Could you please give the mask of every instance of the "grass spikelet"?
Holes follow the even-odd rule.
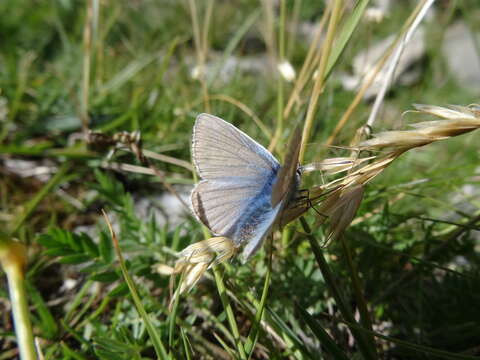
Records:
[[[444,107],[428,105],[414,105],[419,114],[432,115],[442,119],[422,122],[411,125],[411,130],[388,131],[374,134],[373,138],[362,142],[356,151],[360,154],[357,158],[351,157],[344,157],[330,158],[304,166],[304,172],[321,171],[328,175],[347,172],[344,176],[318,186],[314,186],[308,190],[307,206],[302,206],[298,201],[285,211],[284,224],[294,220],[304,213],[311,207],[318,205],[317,211],[320,215],[319,224],[328,223],[327,241],[334,239],[351,223],[361,202],[365,185],[374,178],[385,170],[389,165],[406,151],[435,142],[472,131],[480,127],[480,112],[478,106],[472,105],[467,107],[457,106]],[[387,150],[374,156],[362,157],[362,150],[374,151]]]
[[[176,297],[186,291],[190,291],[200,279],[203,275],[205,271],[213,266],[223,262],[235,255],[237,249],[233,241],[225,237],[212,237],[212,238],[198,242],[188,246],[180,252],[179,257],[171,274],[176,274],[183,273],[183,280],[173,298],[172,303]]]
[[[375,150],[383,148],[393,148],[407,150],[428,144],[432,142],[463,134],[474,130],[480,127],[480,113],[475,105],[469,107],[453,106],[449,108],[427,105],[415,105],[418,112],[431,115],[444,119],[417,123],[412,125],[413,130],[393,131],[384,132],[374,135],[373,139],[365,141],[360,144],[361,149]]]

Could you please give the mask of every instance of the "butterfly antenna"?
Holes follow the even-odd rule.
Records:
[[[308,195],[307,201],[309,208],[311,208],[321,217],[325,219],[329,218],[328,217],[328,215],[323,214],[314,206],[312,201],[311,200],[309,196]],[[307,191],[308,193],[308,188]]]
[[[324,218],[328,218],[328,215],[322,214],[315,206],[310,198],[309,190],[307,189],[301,189],[300,188],[299,193],[306,193],[306,195],[302,195],[296,198],[296,202],[299,206],[303,204],[300,202],[304,200],[306,205],[307,205],[307,211],[311,208],[320,216]]]

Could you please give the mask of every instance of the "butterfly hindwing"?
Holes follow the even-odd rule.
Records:
[[[207,114],[201,114],[197,118],[194,128],[192,144],[192,152],[195,166],[202,179],[192,192],[192,207],[195,214],[211,231],[218,235],[233,236],[240,225],[241,217],[247,212],[248,208],[254,206],[255,200],[264,189],[267,182],[272,181],[280,166],[277,160],[262,146],[232,125],[217,117]]]

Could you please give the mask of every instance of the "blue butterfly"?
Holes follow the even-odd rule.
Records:
[[[197,218],[217,236],[224,236],[232,239],[237,246],[244,246],[243,259],[246,260],[258,250],[263,240],[272,230],[275,224],[280,222],[281,215],[294,197],[299,185],[301,172],[298,164],[301,136],[298,126],[288,147],[284,166],[282,166],[269,151],[231,124],[215,116],[201,113],[197,118],[193,129],[192,150],[193,162],[201,180],[192,191],[191,198],[192,209]]]

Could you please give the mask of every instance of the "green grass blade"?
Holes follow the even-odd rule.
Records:
[[[137,75],[143,69],[157,58],[158,54],[153,54],[155,55],[150,55],[141,57],[137,60],[133,61],[126,66],[120,71],[110,80],[106,83],[99,89],[98,94],[95,99],[95,104],[99,103],[103,100],[105,96],[112,92],[116,91]]]
[[[310,244],[316,260],[324,278],[327,286],[332,294],[343,317],[350,323],[356,323],[354,316],[343,297],[337,284],[337,282],[334,278],[329,266],[323,255],[322,250],[314,236],[310,232],[310,228],[302,216],[300,220]],[[351,328],[352,334],[357,342],[359,349],[366,360],[367,359],[377,359],[376,352],[368,340],[366,335],[355,328]]]
[[[218,291],[231,329],[236,344],[238,355],[242,360],[247,360],[247,356],[240,335],[232,307],[229,301],[225,286],[223,280],[222,275],[216,265],[213,270]]]
[[[58,335],[59,331],[58,324],[44,300],[40,293],[33,285],[30,281],[25,281],[26,287],[31,299],[31,301],[35,306],[37,312],[41,323],[40,327],[42,330],[42,335],[49,339],[54,339]]]
[[[187,360],[191,360],[192,358],[192,349],[191,344],[188,339],[187,335],[183,329],[184,328],[180,328],[180,333],[182,338],[182,342],[184,350],[185,355]]]
[[[272,257],[273,250],[270,246],[270,251],[267,269],[264,284],[260,301],[256,307],[255,319],[253,323],[245,345],[245,350],[248,354],[248,358],[251,358],[258,338],[260,326],[264,312],[265,307],[269,288],[271,279]]]
[[[25,205],[25,210],[22,214],[17,220],[14,225],[10,235],[14,235],[21,227],[24,223],[37,207],[44,198],[63,180],[64,180],[64,176],[70,168],[69,164],[64,164],[58,171],[43,187],[40,191],[36,193],[34,197]]]
[[[113,230],[105,212],[103,212],[106,221],[109,228],[112,239],[119,263],[124,279],[128,286],[136,308],[144,322],[148,333],[152,341],[157,357],[163,360],[170,359],[168,355],[159,333],[152,323],[142,303],[133,280],[130,276],[126,267],[125,263],[119,244],[118,240]]]
[[[323,328],[316,319],[311,316],[306,310],[299,306],[296,307],[302,318],[307,324],[311,330],[320,342],[325,351],[333,356],[334,359],[339,360],[348,360],[349,358],[335,342],[327,332]]]
[[[183,283],[185,275],[185,274],[184,270],[181,274],[180,280],[179,281],[179,285],[175,292],[176,297],[175,298],[173,305],[173,307],[168,319],[169,325],[168,346],[169,354],[171,354],[173,347],[174,334],[177,315],[180,298],[181,297],[180,290],[180,285]]]
[[[352,257],[350,249],[343,236],[341,236],[340,242],[341,242],[351,280],[353,286],[353,290],[360,315],[360,322],[362,323],[363,327],[369,330],[373,330],[372,325],[371,319],[367,304],[362,292],[362,288],[358,272],[354,263]],[[377,357],[375,341],[373,337],[371,336],[366,338],[370,342],[370,346],[375,352]]]
[[[333,48],[327,63],[326,70],[324,76],[325,80],[328,78],[341,55],[345,49],[354,32],[363,16],[365,10],[370,0],[359,0],[352,11],[351,15],[345,22],[339,35],[334,47]]]
[[[210,87],[213,82],[218,78],[219,73],[227,60],[231,55],[233,51],[237,46],[242,38],[253,25],[259,16],[261,11],[256,10],[246,18],[244,22],[238,29],[234,35],[230,40],[227,45],[219,62],[214,68],[212,72],[212,76],[207,80],[207,86]]]
[[[229,347],[218,334],[214,333],[213,334],[213,335],[218,342],[220,343],[223,348],[229,355],[232,359],[238,358],[237,357],[235,353],[235,350]]]

